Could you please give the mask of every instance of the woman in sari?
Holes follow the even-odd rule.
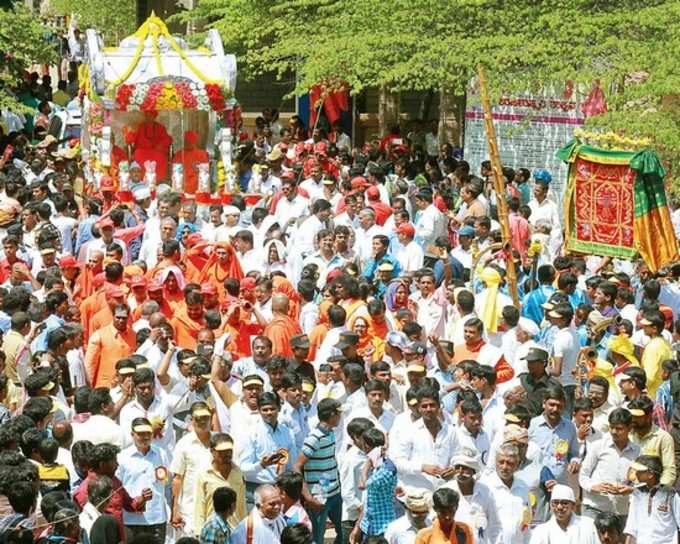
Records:
[[[159,277],[164,289],[164,298],[175,311],[178,305],[184,304],[184,290],[185,284],[184,275],[178,266],[167,266],[160,272]]]
[[[287,259],[287,251],[285,245],[279,240],[275,239],[271,239],[264,244],[265,266],[264,274],[269,275],[273,272],[283,272],[288,278],[290,269]]]
[[[372,335],[369,329],[369,322],[367,318],[359,316],[354,319],[352,330],[358,334],[359,340],[357,347],[357,353],[361,358],[370,356],[373,363],[381,359],[384,356],[385,348],[384,340],[376,336]]]
[[[390,283],[387,287],[385,301],[387,310],[386,313],[386,317],[392,329],[398,329],[398,322],[396,314],[399,310],[408,309],[409,292],[407,287],[402,281],[396,280]]]

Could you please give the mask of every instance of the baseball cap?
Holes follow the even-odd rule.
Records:
[[[60,266],[62,269],[77,268],[79,265],[77,261],[73,256],[69,255],[65,256],[60,259]]]
[[[413,225],[409,223],[404,223],[395,228],[395,232],[399,234],[402,234],[410,237],[414,237],[416,231],[414,225]]]
[[[192,417],[211,417],[212,414],[207,404],[203,402],[195,402],[191,407],[191,413]]]
[[[401,350],[404,350],[408,343],[408,339],[406,335],[402,332],[398,331],[390,331],[387,335],[386,339],[386,343]]]
[[[133,275],[130,280],[130,284],[132,288],[139,287],[146,287],[147,285],[147,278],[141,275]]]
[[[243,383],[242,387],[245,388],[255,386],[264,387],[264,381],[261,376],[256,374],[252,374],[244,377],[243,379]]]
[[[112,220],[108,217],[99,221],[98,224],[99,229],[108,228],[114,228],[114,224]]]
[[[423,357],[427,352],[427,346],[422,342],[418,341],[414,341],[407,345],[404,351],[408,353],[413,353]]]
[[[201,287],[200,292],[205,295],[214,295],[218,294],[217,288],[212,284],[208,283],[204,283]]]
[[[469,225],[465,225],[459,229],[458,234],[459,237],[463,236],[470,237],[475,237],[476,232],[475,231],[474,227],[473,227]]]

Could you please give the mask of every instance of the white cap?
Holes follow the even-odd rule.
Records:
[[[524,317],[520,317],[517,326],[528,334],[532,337],[536,336],[539,332],[539,328],[537,324],[532,320],[528,318]]]
[[[228,205],[224,206],[224,215],[236,215],[241,213],[240,209],[235,206],[231,205]]]
[[[149,187],[145,186],[134,188],[133,193],[135,201],[140,201],[151,197],[151,192]]]
[[[551,496],[551,500],[558,500],[574,502],[575,504],[575,498],[573,490],[569,486],[560,484],[556,484],[552,490]]]
[[[469,468],[473,470],[477,473],[481,472],[480,471],[480,461],[475,451],[468,448],[462,448],[455,453],[451,461],[451,466],[461,465]]]
[[[402,350],[406,347],[408,343],[408,339],[404,333],[399,331],[390,331],[386,337],[386,343],[392,346]]]

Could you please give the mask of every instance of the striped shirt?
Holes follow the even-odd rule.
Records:
[[[335,433],[331,430],[325,430],[320,424],[308,434],[303,443],[301,451],[308,459],[304,466],[304,479],[312,494],[324,499],[337,495],[340,491],[340,481],[337,463],[335,457]]]

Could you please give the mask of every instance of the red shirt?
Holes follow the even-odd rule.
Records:
[[[121,481],[115,476],[112,476],[113,493],[109,502],[103,512],[112,515],[118,521],[121,538],[124,539],[125,532],[123,522],[123,508],[129,512],[143,512],[145,508],[144,503],[141,498],[132,499],[123,486]],[[74,494],[74,501],[82,508],[88,501],[88,488],[90,480],[96,478],[97,474],[93,471],[89,471],[87,476],[78,488]]]

